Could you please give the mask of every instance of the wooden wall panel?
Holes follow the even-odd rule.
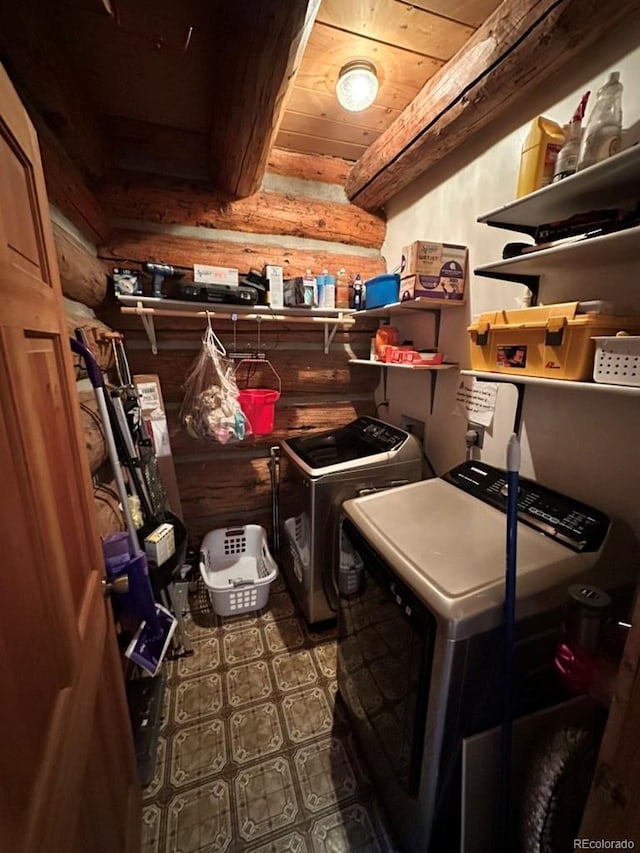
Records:
[[[245,199],[230,202],[221,194],[192,183],[141,176],[126,175],[109,183],[99,195],[101,203],[112,217],[173,225],[184,225],[246,233],[273,234],[325,240],[379,249],[384,241],[386,226],[383,218],[366,212],[355,205],[295,197],[272,192],[258,192]]]
[[[191,268],[194,263],[228,266],[245,272],[252,267],[261,268],[266,263],[281,265],[285,271],[285,277],[303,275],[307,267],[316,271],[326,269],[335,270],[343,266],[350,276],[360,273],[365,280],[386,271],[386,265],[383,258],[374,254],[339,253],[332,248],[287,248],[287,239],[283,236],[280,246],[195,239],[164,233],[118,229],[112,232],[107,241],[99,248],[99,257],[113,264],[139,263],[149,260],[162,261],[185,268]]]

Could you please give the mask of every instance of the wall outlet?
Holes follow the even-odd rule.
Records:
[[[467,447],[476,447],[482,450],[484,439],[485,429],[484,425],[478,424],[470,421],[467,425]]]
[[[406,415],[401,415],[401,428],[412,434],[420,441],[424,444],[424,440],[425,422]]]

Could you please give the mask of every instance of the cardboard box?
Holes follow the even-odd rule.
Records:
[[[442,302],[464,302],[468,252],[467,247],[453,244],[423,241],[417,241],[402,250],[400,301],[422,297]]]
[[[140,399],[140,405],[143,422],[148,435],[152,440],[162,481],[167,497],[170,510],[182,519],[182,510],[179,492],[172,455],[167,419],[160,385],[159,376],[152,374],[136,374],[133,380]]]
[[[168,523],[164,523],[160,525],[144,539],[145,552],[149,562],[154,564],[159,567],[171,557],[175,552],[175,537],[173,524]]]
[[[264,270],[264,276],[268,282],[269,294],[268,301],[271,307],[276,308],[284,308],[284,297],[283,267],[276,265],[265,265]]]
[[[220,267],[205,265],[194,264],[194,281],[202,283],[213,284],[220,284],[236,286],[239,284],[239,273],[237,269]]]

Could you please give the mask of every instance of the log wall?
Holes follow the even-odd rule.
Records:
[[[351,357],[367,357],[377,320],[359,320],[356,326],[336,332],[328,355],[323,353],[323,327],[315,324],[261,323],[214,318],[214,329],[227,349],[245,352],[257,349],[264,351],[282,382],[282,394],[276,406],[274,431],[268,436],[249,437],[240,443],[223,445],[190,437],[182,427],[180,415],[185,375],[198,354],[205,321],[201,318],[154,317],[159,353],[153,356],[139,317],[122,314],[112,296],[99,313],[108,325],[122,332],[133,373],[158,373],[168,417],[170,437],[184,516],[191,543],[197,547],[207,530],[236,524],[259,523],[271,533],[271,484],[269,462],[270,447],[287,438],[341,425],[361,415],[375,413],[374,392],[379,380],[378,372],[348,363]],[[270,262],[284,266],[285,277],[345,268],[351,279],[358,273],[365,279],[387,270],[380,252],[386,225],[380,216],[365,213],[347,202],[342,183],[348,164],[334,158],[293,157],[273,151],[261,190],[241,201],[227,202],[220,194],[189,181],[152,178],[139,174],[120,173],[100,191],[99,198],[114,227],[99,249],[99,256],[109,271],[116,265],[137,267],[146,260],[161,261],[182,268],[189,279],[194,262],[235,267],[242,273]],[[270,372],[250,377],[239,367],[239,387],[274,387]]]

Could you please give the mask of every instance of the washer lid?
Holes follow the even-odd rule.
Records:
[[[448,634],[453,637],[461,637],[478,630],[486,630],[501,624],[504,595],[506,532],[506,515],[441,479],[431,479],[385,492],[345,501],[343,510],[373,547],[395,572],[441,620],[449,621]],[[554,588],[561,590],[561,601],[566,597],[566,586],[595,565],[600,552],[578,553],[519,522],[517,541],[517,581],[518,617],[545,610],[544,594]]]
[[[309,476],[315,476],[352,469],[366,465],[371,466],[396,459],[399,451],[405,448],[410,452],[406,459],[419,459],[421,455],[419,446],[413,437],[403,430],[368,416],[364,416],[342,427],[304,437],[290,439],[282,442],[283,449]]]

